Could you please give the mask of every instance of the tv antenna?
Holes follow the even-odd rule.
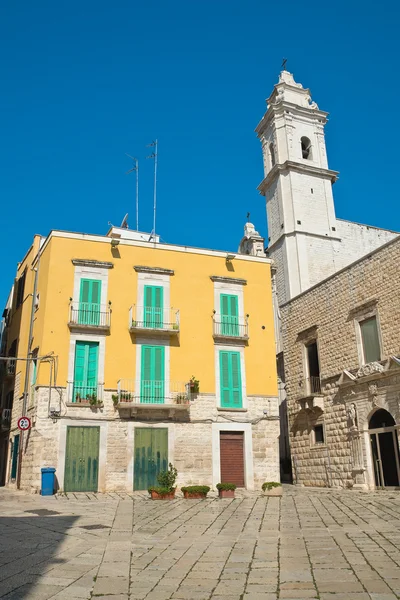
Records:
[[[158,149],[158,141],[157,139],[152,142],[145,147],[153,147],[154,149],[151,155],[150,155],[145,158],[150,159],[154,159],[154,188],[153,209],[153,233],[155,237],[156,235],[156,211],[157,189],[157,171]],[[154,238],[156,241],[156,237]]]
[[[126,174],[129,174],[133,172],[136,172],[136,230],[139,231],[139,172],[138,159],[126,153],[125,154],[133,161],[134,165],[131,169],[126,172]]]
[[[128,229],[128,214],[127,212],[123,219],[121,223],[120,228],[124,228]]]

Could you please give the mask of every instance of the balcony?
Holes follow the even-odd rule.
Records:
[[[324,409],[323,395],[321,389],[321,380],[319,376],[313,376],[302,379],[299,383],[299,387],[297,395],[297,401],[300,403],[302,408],[313,410],[316,408],[318,408],[323,411]]]
[[[8,358],[7,360],[0,360],[0,377],[11,377],[15,375],[16,365],[16,361],[17,360]]]
[[[159,380],[148,380],[136,381],[132,379],[122,379],[118,381],[118,393],[113,398],[116,407],[121,410],[128,409],[132,415],[141,412],[151,410],[160,410],[168,412],[171,414],[189,410],[191,396],[189,383],[178,382]]]
[[[69,310],[70,312],[68,325],[70,329],[83,330],[110,331],[111,313],[110,305],[82,302],[71,302]]]
[[[95,384],[90,384],[72,381],[73,382],[68,382],[67,393],[67,401],[70,406],[75,405],[80,405],[96,407],[103,404],[103,398],[104,384],[99,383]]]
[[[146,334],[159,335],[167,334],[168,335],[178,335],[180,330],[180,325],[179,310],[172,308],[152,308],[133,305],[129,311],[129,331],[132,333],[146,332]]]
[[[0,419],[1,429],[2,431],[6,431],[10,429],[11,421],[11,409],[9,408],[2,408],[4,409],[0,409]]]
[[[213,335],[214,339],[227,340],[235,339],[239,341],[248,341],[249,337],[248,328],[248,316],[244,317],[234,317],[217,314],[214,314],[213,321]]]

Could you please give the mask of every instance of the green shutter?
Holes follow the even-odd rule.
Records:
[[[80,324],[93,325],[99,325],[100,317],[101,282],[100,280],[85,279],[81,279],[79,309],[79,318],[78,320]]]
[[[144,286],[144,326],[151,328],[163,328],[163,287],[159,286]]]
[[[77,341],[75,349],[74,386],[73,397],[74,402],[83,399],[92,394],[97,393],[98,375],[98,354],[99,344],[96,342],[85,342]]]
[[[164,346],[153,346],[143,345],[141,351],[141,388],[140,399],[141,403],[164,403],[164,365],[165,359]]]
[[[220,351],[220,378],[221,400],[221,406],[223,407],[242,408],[242,395],[240,363],[240,353],[236,352]]]
[[[381,359],[379,339],[378,333],[377,322],[376,317],[372,317],[360,323],[363,345],[364,353],[364,357],[365,363],[367,363],[375,361],[379,361]]]
[[[12,463],[11,470],[11,480],[16,479],[17,475],[18,458],[19,452],[19,442],[20,438],[19,434],[15,435],[13,445]]]
[[[236,295],[221,294],[220,297],[221,321],[221,334],[228,336],[239,336],[238,304],[238,296]]]

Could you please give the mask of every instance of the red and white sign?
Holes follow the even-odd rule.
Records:
[[[20,417],[18,421],[18,427],[21,431],[25,431],[30,429],[31,427],[31,420],[27,417]]]

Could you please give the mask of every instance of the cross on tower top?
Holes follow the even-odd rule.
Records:
[[[286,66],[287,60],[286,58],[283,58],[282,64],[281,66],[282,70],[286,70]]]

